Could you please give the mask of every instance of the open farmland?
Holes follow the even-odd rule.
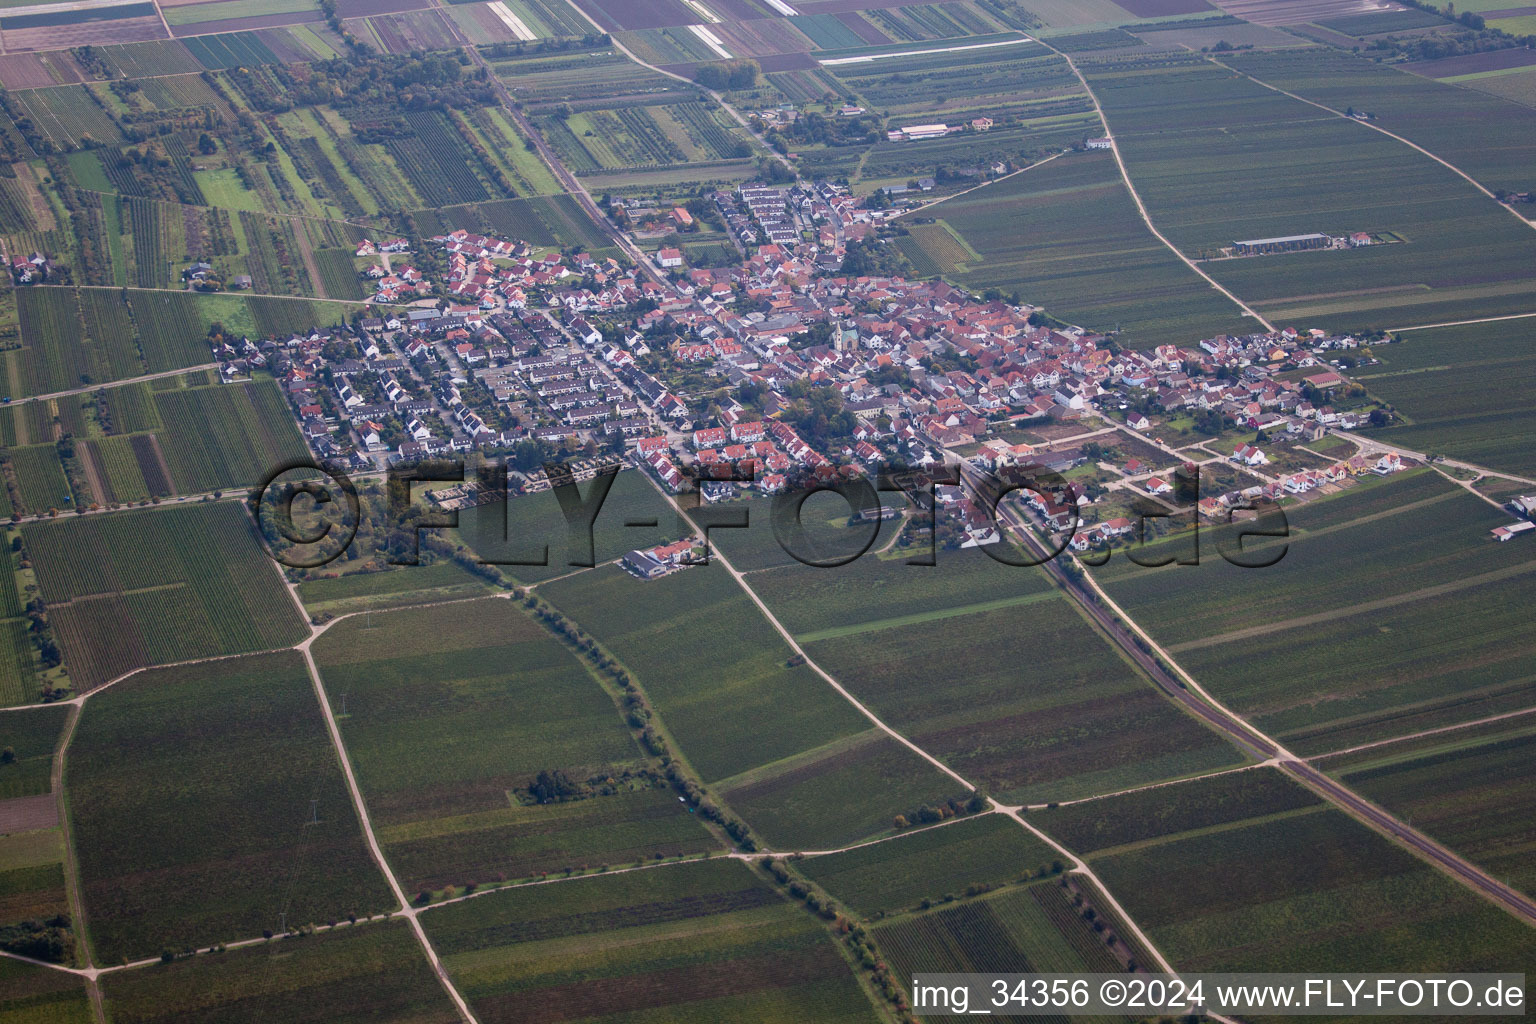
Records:
[[[1322,763],[1324,768],[1351,788],[1471,860],[1490,873],[1527,894],[1536,889],[1536,870],[1531,859],[1532,796],[1527,782],[1536,760],[1536,737],[1528,719],[1515,718],[1495,726],[1502,731],[1480,736],[1469,729],[1400,745],[1391,744]]]
[[[845,86],[891,116],[916,117],[973,111],[993,114],[995,121],[1086,111],[1091,115],[1091,107],[1065,61],[1037,43],[1003,39],[995,46],[973,51],[914,52],[910,55],[833,65],[829,69]],[[989,139],[973,138],[973,146],[989,143]]]
[[[448,971],[484,1024],[502,1024],[525,1019],[525,1008],[536,1004],[550,1020],[704,1020],[777,1024],[823,1019],[872,1024],[879,1019],[823,925],[803,908],[789,903],[742,863],[720,859],[495,892],[429,912],[421,918]]]
[[[258,935],[283,920],[296,924],[388,909],[393,899],[369,856],[301,656],[287,652],[232,661],[216,666],[155,670],[113,687],[88,704],[71,746],[67,779],[92,946],[106,962]]]
[[[164,429],[155,435],[169,467],[174,487],[181,493],[201,493],[209,490],[251,488],[265,480],[277,467],[308,457],[308,450],[278,389],[269,381],[156,391],[153,398]]]
[[[0,933],[9,939],[32,923],[50,920],[69,913],[70,902],[66,891],[63,832],[57,825],[57,798],[50,795],[0,801],[0,819],[4,822],[0,842]],[[79,940],[72,930],[59,935],[58,959],[66,963],[79,961]],[[13,945],[7,945],[9,952],[21,952]],[[11,1020],[0,1009],[0,1020]]]
[[[576,112],[563,119],[554,114],[540,126],[560,155],[563,162],[578,172],[657,168],[692,163],[738,159],[751,155],[752,148],[743,135],[739,139],[704,103],[659,106],[625,106],[610,110],[593,109]]]
[[[645,584],[614,568],[604,568],[541,587],[541,595],[582,625],[638,678],[682,752],[706,782],[719,782],[727,800],[772,843],[804,847],[831,847],[889,829],[893,816],[964,794],[963,788],[868,726],[868,721],[805,666],[787,667],[792,653],[725,572],[717,567],[699,567]],[[842,796],[851,791],[866,794],[856,815],[849,815]],[[721,638],[720,644],[701,643],[699,630],[706,627]]]
[[[978,258],[953,262],[952,240],[926,229],[901,242],[904,249],[933,261],[933,269],[957,283],[974,288],[995,287],[1016,291],[1022,301],[1045,306],[1054,316],[1101,331],[1123,330],[1126,343],[1141,347],[1243,331],[1248,324],[1237,308],[1181,263],[1144,228],[1120,179],[1111,154],[1069,155],[980,190],[937,204],[918,216],[939,218]]]
[[[879,715],[989,793],[1010,802],[1058,800],[1238,762],[1238,752],[1163,701],[1074,609],[1039,570],[1006,566],[975,550],[939,553],[935,569],[868,555],[833,572],[793,563],[753,574],[751,583],[813,658]],[[737,533],[720,533],[722,542],[735,541]]]
[[[167,1024],[174,1021],[258,1018],[304,1024],[448,1024],[460,1020],[405,921],[374,922],[315,935],[189,959],[152,969],[116,973],[103,980],[104,995],[112,1020],[120,1024]]]
[[[7,958],[0,958],[0,1020],[15,1021],[19,1024],[45,1021],[49,1024],[90,1024],[94,1019],[84,981],[77,976]]]
[[[553,491],[542,491],[460,512],[458,536],[482,558],[499,565],[506,574],[522,582],[538,583],[569,574],[579,568],[574,560],[586,558],[586,551],[571,545],[572,534]],[[678,539],[690,531],[639,471],[620,471],[615,477],[592,527],[592,560],[598,565],[620,558],[627,550]],[[591,497],[593,482],[577,485],[584,496]],[[647,523],[655,521],[656,527],[624,525],[630,522]],[[547,564],[517,564],[542,561]],[[578,542],[585,536],[577,531]]]
[[[1392,233],[1405,242],[1340,251],[1294,253],[1207,263],[1208,272],[1272,321],[1347,330],[1529,311],[1536,287],[1526,269],[1536,258],[1536,234],[1443,166],[1359,124],[1278,94],[1206,61],[1180,56],[1171,60],[1093,64],[1084,69],[1102,104],[1132,178],[1159,228],[1190,257],[1213,255],[1232,241],[1307,233]]]
[[[421,567],[402,567],[390,570],[351,573],[333,578],[319,578],[299,584],[297,591],[307,610],[316,613],[344,614],[348,612],[462,597],[483,596],[489,589],[485,581],[471,574],[456,562],[444,561]]]
[[[13,750],[14,759],[0,766],[0,800],[40,795],[50,792],[50,774],[54,752],[69,711],[66,707],[51,707],[20,715],[6,715],[0,718],[0,748]]]
[[[1368,433],[1373,437],[1414,450],[1436,452],[1516,474],[1536,476],[1536,367],[1530,358],[1530,319],[1403,333],[1401,345],[1383,346],[1376,350],[1382,365],[1365,370],[1360,379],[1373,394],[1392,404],[1406,422]],[[1469,393],[1478,397],[1469,403]]]
[[[897,814],[910,819],[929,809],[969,798],[966,787],[946,776],[880,730],[872,729],[792,756],[780,762],[719,781],[721,797],[775,847],[824,849],[893,832]],[[862,795],[851,807],[846,799],[851,792]]]
[[[206,337],[211,323],[220,322],[232,333],[259,336],[286,334],[340,318],[347,307],[336,305],[322,310],[308,301],[288,298],[125,289],[73,288],[31,288],[17,293],[22,347],[0,352],[0,376],[12,397],[51,393],[213,362]]]
[[[23,540],[38,569],[38,582],[75,688],[82,691],[144,665],[287,646],[300,640],[304,631],[287,593],[260,545],[243,507],[229,501],[172,509],[122,513],[24,526]]]
[[[74,507],[74,498],[63,468],[58,450],[52,443],[11,449],[7,453],[19,500],[16,504],[23,513],[42,515],[53,509],[67,511]]]
[[[938,901],[976,887],[994,887],[1050,867],[1058,857],[1053,849],[1001,814],[961,820],[842,853],[806,859],[797,863],[797,870],[863,915],[875,917],[915,907],[924,899]]]
[[[633,30],[698,23],[698,15],[678,0],[571,0],[606,32],[621,29]]]
[[[1527,670],[1534,648],[1518,610],[1528,602],[1536,553],[1498,546],[1487,532],[1509,517],[1436,475],[1427,472],[1391,479],[1290,511],[1290,540],[1246,541],[1245,549],[1261,554],[1287,543],[1285,557],[1265,569],[1241,569],[1213,555],[1218,539],[1207,534],[1200,566],[1144,569],[1118,558],[1096,574],[1111,596],[1211,692],[1297,753],[1316,753],[1531,705],[1533,683]],[[1347,647],[1348,660],[1332,656]]]
[[[535,112],[564,103],[577,106],[612,107],[637,100],[649,103],[696,101],[697,89],[640,66],[609,47],[563,51],[553,54],[537,53],[497,58],[492,67],[519,99]]]
[[[1050,592],[1045,599],[923,624],[881,629],[807,644],[807,653],[883,718],[988,792],[1010,803],[1060,800],[1237,763],[1242,756],[1226,742],[1174,708],[1106,644],[1064,597]]]
[[[14,397],[56,391],[145,373],[135,345],[127,310],[119,304],[115,309],[85,297],[93,293],[56,288],[24,290],[17,294],[24,347],[5,353]],[[85,306],[90,305],[89,334],[87,334]]]
[[[709,834],[659,779],[631,737],[612,698],[576,658],[512,602],[492,599],[352,618],[329,630],[314,648],[334,711],[345,710],[341,728],[388,857],[408,887],[437,889],[451,884],[528,876],[561,868],[696,852],[715,845]],[[539,804],[528,789],[542,771],[560,771],[576,782],[598,779],[598,789],[585,799]]]
[[[151,391],[142,383],[104,389],[93,395],[98,422],[110,436],[77,443],[77,450],[90,460],[103,491],[93,496],[100,504],[129,503],[153,497],[255,487],[280,466],[308,458],[308,449],[295,427],[291,411],[271,380],[182,387],[168,378],[153,383],[167,385]]]
[[[784,667],[791,653],[729,577],[717,567],[698,567],[646,584],[611,566],[542,586],[539,593],[593,635],[637,676],[690,761],[709,782],[863,731],[867,721],[808,670]],[[718,646],[700,641],[705,624],[722,639]]]
[[[1322,799],[1279,772],[1263,766],[1190,780],[1153,789],[1103,797],[1032,812],[1030,821],[1081,856],[1187,832],[1201,832],[1262,815],[1271,816],[1321,807]]]
[[[109,144],[123,142],[123,135],[101,100],[91,87],[83,84],[16,92],[11,100],[19,117],[27,118],[39,133],[50,142],[66,150],[89,145],[92,141]]]
[[[19,552],[1,563],[9,574],[0,576],[0,705],[20,704],[31,700],[38,686],[38,656],[29,632],[31,623],[25,616],[24,597],[14,570],[19,561]],[[11,766],[0,766],[0,772],[10,780],[0,786],[0,797],[33,794],[39,778],[46,780],[46,768],[36,762],[30,762],[18,753],[18,761]],[[11,724],[7,728],[32,734],[32,730],[44,728],[43,721]],[[34,755],[41,756],[31,743],[9,742],[0,745],[32,750]]]
[[[1041,881],[1022,889],[1016,888],[879,925],[873,933],[904,984],[917,972],[1114,973],[1124,969],[1124,963],[1109,950],[1104,939],[1080,915],[1062,881]],[[1003,1016],[998,1020],[1025,1021],[1031,1018]]]
[[[1522,105],[1441,84],[1326,47],[1280,52],[1244,54],[1222,58],[1223,62],[1266,83],[1343,112],[1350,107],[1374,114],[1371,124],[1404,137],[1457,166],[1491,190],[1526,191],[1536,184],[1536,111]],[[1499,132],[1490,134],[1488,127],[1497,125]]]
[[[1323,962],[1340,971],[1448,970],[1518,970],[1536,951],[1532,930],[1341,812],[1320,807],[1272,816],[1267,803],[1252,804],[1248,815],[1201,831],[1156,835],[1117,852],[1108,850],[1090,858],[1093,869],[1176,966],[1188,971],[1288,971]],[[1150,805],[1142,819],[1159,821],[1158,803],[1182,800],[1177,786],[1138,793],[1137,802]]]

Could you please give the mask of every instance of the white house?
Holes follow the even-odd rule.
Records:
[[[1250,444],[1240,444],[1235,447],[1232,457],[1234,461],[1250,466],[1257,466],[1267,464],[1268,458],[1261,450]]]

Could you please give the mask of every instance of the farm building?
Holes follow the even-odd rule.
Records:
[[[654,557],[649,552],[638,550],[631,550],[623,557],[622,562],[624,568],[642,579],[652,579],[665,575],[668,570],[668,566]]]
[[[1507,526],[1494,527],[1491,533],[1498,541],[1505,542],[1521,534],[1536,530],[1536,523],[1530,522],[1522,522]]]
[[[1331,244],[1331,239],[1327,234],[1316,233],[1309,234],[1250,240],[1233,242],[1233,248],[1236,253],[1242,255],[1251,255],[1311,250],[1325,248]]]
[[[1111,137],[1110,136],[1087,139],[1085,145],[1090,150],[1108,150],[1113,148],[1113,142]]]
[[[943,137],[949,134],[950,130],[946,124],[942,123],[933,124],[916,125],[894,130],[888,134],[894,140],[918,141]]]

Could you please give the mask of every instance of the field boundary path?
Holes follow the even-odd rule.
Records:
[[[1329,431],[1330,435],[1346,438],[1355,442],[1364,454],[1379,452],[1392,453],[1433,466],[1448,466],[1487,476],[1509,480],[1536,487],[1536,479],[1529,478],[1491,469],[1478,464],[1462,460],[1441,457],[1431,462],[1427,453],[1419,452],[1353,433],[1333,429]]]
[[[853,695],[806,653],[794,637],[782,624],[739,572],[719,550],[710,552],[710,558],[718,560],[784,641],[817,674],[879,729],[930,764],[974,792],[979,792],[978,788],[941,761],[885,722]],[[988,797],[988,803],[994,811],[1003,814],[1072,863],[1071,873],[1080,875],[1092,883],[1127,928],[1155,959],[1164,972],[1177,973],[1158,948],[1123,907],[1084,859],[1025,819],[1022,805],[1008,806]],[[692,522],[679,502],[648,474],[644,477],[685,521]],[[1226,1018],[1213,1015],[1214,1019],[1230,1024]]]
[[[1494,723],[1536,713],[1536,707],[1529,707],[1469,721],[1427,729],[1416,732],[1309,756],[1308,761],[1319,761],[1381,747]]]
[[[108,382],[99,383],[66,390],[17,398],[7,404],[12,406],[67,397],[175,376],[186,373],[217,369],[222,365],[217,362],[212,362],[159,372]]]
[[[516,887],[555,884],[589,877],[655,869],[692,862],[686,859],[488,887],[418,908],[410,903],[381,850],[310,646],[338,622],[371,613],[371,609],[345,613],[314,626],[294,585],[288,582],[280,565],[274,564],[286,590],[309,630],[308,638],[292,646],[133,669],[63,703],[73,705],[71,727],[57,750],[53,772],[62,778],[64,753],[87,698],[151,669],[216,662],[260,654],[296,651],[302,656],[325,721],[331,745],[339,761],[369,850],[401,908],[394,912],[357,923],[391,919],[395,913],[406,918],[441,985],[467,1024],[480,1024],[448,974],[417,917],[436,908]],[[1083,876],[1166,973],[1177,972],[1084,859],[1025,819],[1023,806],[1007,806],[989,798],[986,811],[923,828],[830,850],[729,852],[723,856],[743,861],[826,856],[892,841],[993,813],[1007,817],[1072,863],[1068,873]],[[161,964],[160,957],[100,968],[91,964],[82,935],[80,946],[87,966],[71,967],[1,951],[0,956],[79,976],[87,982],[98,1024],[107,1024],[97,979],[102,974]],[[879,729],[970,790],[976,787],[877,717],[808,656],[805,662]],[[731,564],[716,550],[716,556],[784,640],[805,658],[803,650]],[[512,592],[380,609],[382,613],[485,600],[512,599]],[[83,906],[77,894],[78,879],[71,864],[68,874],[73,910],[84,921]],[[224,949],[236,949],[284,939],[280,936],[249,938],[221,944]],[[687,516],[680,504],[647,476],[648,480],[680,515]],[[21,705],[0,709],[1,713],[50,705]],[[318,932],[358,926],[350,923],[320,927]],[[1222,1024],[1238,1024],[1229,1018],[1213,1015]],[[59,785],[59,798],[63,807],[63,786]]]
[[[1124,184],[1149,232],[1168,249],[1187,267],[1204,280],[1215,290],[1239,307],[1243,314],[1253,318],[1271,333],[1276,331],[1274,325],[1232,292],[1218,282],[1173,244],[1155,225],[1132,180],[1102,106],[1087,80],[1071,57],[1044,40],[1040,40],[1041,44],[1063,59],[1083,87],[1091,102],[1106,135],[1110,140],[1110,148],[1118,167]]]
[[[611,46],[637,65],[663,76],[689,85],[709,95],[744,129],[754,138],[768,155],[787,169],[798,180],[800,176],[789,159],[769,145],[766,140],[735,107],[726,101],[721,94],[681,75],[644,61],[608,31],[602,28],[580,4],[572,2],[571,6],[599,33],[607,37]],[[433,0],[440,6],[442,0]]]
[[[1084,573],[1084,580],[1098,596],[1095,601],[1054,562],[1046,563],[1048,570],[1098,625],[1165,694],[1228,737],[1254,758],[1254,763],[1203,775],[1159,782],[1065,802],[1078,803],[1254,768],[1277,767],[1351,816],[1413,852],[1436,867],[1527,922],[1536,923],[1536,904],[1314,768],[1310,761],[1536,712],[1530,708],[1303,759],[1296,756],[1216,701]],[[409,923],[434,973],[464,1022],[480,1023],[455,985],[417,917],[438,907],[519,886],[552,884],[598,875],[651,869],[692,862],[686,859],[487,887],[465,895],[417,907],[411,904],[384,856],[311,651],[312,644],[339,622],[374,611],[366,609],[339,615],[315,626],[294,585],[288,582],[279,564],[273,566],[310,633],[306,639],[290,646],[135,668],[61,703],[73,707],[55,754],[52,775],[66,840],[66,889],[74,921],[86,922],[62,781],[69,744],[87,699],[145,671],[291,651],[302,655],[370,853],[399,904],[399,909],[368,920],[322,927],[321,932],[403,916]],[[744,861],[834,855],[991,814],[1005,815],[1071,863],[1068,871],[1093,885],[1108,907],[1165,972],[1178,973],[1084,859],[1027,820],[1023,813],[1037,805],[1006,805],[988,797],[989,809],[963,818],[830,850],[727,852],[724,856]],[[977,787],[878,717],[809,656],[725,555],[716,550],[715,556],[787,645],[880,731],[974,793]],[[160,957],[103,967],[95,966],[83,929],[77,935],[81,967],[73,967],[0,951],[0,957],[79,976],[85,981],[96,1024],[107,1024],[98,978],[103,974],[160,964]],[[378,610],[383,613],[483,600],[512,599],[508,592],[443,600]],[[998,512],[1032,549],[1040,544],[1016,510],[1004,506]],[[283,940],[283,935],[229,941],[208,949],[234,949]],[[679,502],[648,475],[642,474],[680,516],[688,517]],[[37,704],[0,708],[1,713],[51,705]],[[1130,639],[1132,631],[1148,645],[1145,651]],[[1230,1018],[1212,1016],[1223,1024],[1238,1024]]]
[[[323,680],[311,651],[311,646],[337,619],[330,620],[321,628],[313,625],[295,586],[289,584],[282,565],[274,560],[273,567],[311,635],[294,647],[302,656],[324,719],[333,750],[340,763],[354,808],[371,854],[400,906],[399,912],[407,919],[435,975],[463,1019],[471,1024],[479,1024],[467,1001],[454,984],[418,918],[418,910],[410,902],[383,853],[372,824],[365,800],[356,779],[350,759],[324,687]]]
[[[1440,164],[1462,178],[1528,228],[1536,230],[1536,222],[1525,217],[1511,207],[1499,201],[1494,193],[1464,171],[1434,153],[1407,139],[1367,121],[1356,118],[1323,104],[1266,82],[1227,64],[1214,57],[1207,56],[1208,62],[1243,77],[1264,88],[1363,126],[1395,140]]]
[[[1536,312],[1521,313],[1457,321],[1401,327],[1389,328],[1387,333],[1399,333],[1450,327],[1472,325],[1536,317]]]
[[[1245,747],[1254,751],[1361,823],[1382,834],[1528,924],[1536,925],[1536,901],[1502,883],[1475,865],[1329,777],[1218,701],[1107,594],[1089,572],[1082,572],[1082,583],[1070,578],[1054,558],[1045,563],[1049,572],[1141,668],[1165,694]],[[1000,506],[997,513],[1039,557],[1045,553],[1027,521],[1013,507]]]

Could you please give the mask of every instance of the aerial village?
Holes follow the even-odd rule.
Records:
[[[1252,514],[1255,503],[1307,501],[1415,466],[1416,460],[1350,432],[1394,417],[1350,377],[1384,341],[1294,328],[1138,350],[1052,318],[1043,308],[975,295],[945,282],[849,271],[877,266],[889,210],[873,209],[835,185],[782,187],[756,183],[708,196],[729,228],[741,258],[729,267],[689,267],[680,249],[663,246],[637,264],[457,230],[418,241],[447,273],[435,281],[414,267],[410,240],[362,241],[356,254],[380,259],[362,272],[376,287],[368,312],[347,325],[284,338],[223,340],[215,348],[227,381],[266,371],[276,376],[315,455],[367,474],[399,461],[474,451],[509,455],[511,487],[523,492],[545,489],[544,460],[561,457],[590,474],[599,459],[633,466],[673,493],[696,492],[707,502],[776,494],[804,480],[877,473],[890,466],[933,471],[962,461],[987,472],[1037,466],[1063,483],[1055,495],[1021,494],[1041,532],[1055,533],[1077,553],[1133,541],[1149,506],[1212,523]],[[938,529],[947,547],[999,543],[996,519],[962,486],[939,486],[934,493],[949,526]],[[649,578],[690,563],[690,548],[631,552],[629,570]],[[449,508],[492,499],[465,485],[434,495]],[[1505,541],[1532,528],[1530,507],[1512,503]],[[1198,494],[1181,493],[1179,475],[1199,475]],[[683,209],[643,213],[681,224]]]

